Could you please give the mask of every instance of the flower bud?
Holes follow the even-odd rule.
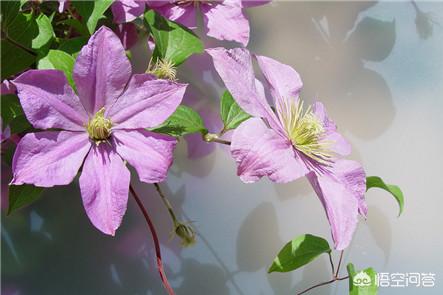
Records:
[[[196,241],[196,236],[195,232],[191,226],[181,223],[177,222],[175,225],[175,233],[181,240],[181,245],[184,247],[192,246]]]

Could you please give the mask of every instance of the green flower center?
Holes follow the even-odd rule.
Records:
[[[98,143],[105,140],[109,138],[111,134],[112,123],[110,119],[106,118],[104,114],[105,112],[105,108],[102,108],[95,114],[93,118],[89,120],[86,128],[90,138]]]
[[[289,138],[296,149],[317,162],[326,165],[330,164],[333,155],[330,149],[331,142],[329,141],[322,140],[322,136],[324,135],[324,129],[322,123],[313,112],[310,106],[304,111],[303,108],[303,102],[299,98],[297,101],[293,100],[283,100],[284,102],[277,106],[277,113]]]

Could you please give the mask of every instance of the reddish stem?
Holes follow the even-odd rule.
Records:
[[[164,269],[162,261],[160,245],[158,237],[154,226],[149,216],[147,211],[134,189],[131,184],[129,188],[135,200],[136,200],[137,204],[142,212],[150,230],[153,240],[155,247],[156,256],[157,264],[157,269],[159,273],[164,287],[167,291],[169,295],[175,295],[174,291],[170,285],[166,275]]]

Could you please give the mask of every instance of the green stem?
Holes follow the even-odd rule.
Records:
[[[340,254],[339,262],[337,268],[335,275],[335,277],[339,277],[338,276],[340,269],[343,256],[344,250],[342,250]]]
[[[335,272],[334,267],[334,266],[331,253],[328,253],[329,257],[330,265],[331,265],[332,273],[333,278],[331,280],[317,284],[311,287],[310,287],[299,293],[296,294],[299,295],[304,294],[306,293],[313,289],[326,285],[330,284],[334,282],[344,280],[349,278],[349,276],[341,277],[343,278],[338,277],[343,257],[344,250],[342,250],[340,254],[339,262],[337,268]]]
[[[231,141],[227,141],[227,140],[220,139],[218,135],[213,133],[205,133],[207,134],[203,135],[203,140],[207,142],[214,142],[227,145],[231,145]]]
[[[177,218],[174,212],[171,204],[167,198],[162,191],[158,183],[154,183],[155,189],[156,187],[157,192],[160,196],[162,200],[162,201],[166,207],[171,218],[173,222],[174,226],[175,226],[179,223]]]
[[[142,212],[150,230],[153,240],[155,248],[156,255],[157,261],[157,269],[161,278],[164,287],[169,295],[175,295],[174,291],[170,285],[164,270],[164,267],[162,261],[160,243],[154,226],[145,207],[132,186],[130,185],[129,189],[137,204]]]

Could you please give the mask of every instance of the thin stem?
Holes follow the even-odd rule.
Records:
[[[138,206],[142,212],[150,230],[153,240],[155,248],[157,264],[157,269],[161,278],[164,287],[169,295],[175,295],[174,291],[170,285],[166,275],[164,269],[162,261],[160,245],[158,237],[154,226],[151,220],[145,207],[132,186],[130,185],[129,189],[136,202]]]
[[[340,270],[342,260],[344,251],[343,249],[340,254],[339,262],[337,268],[335,275],[336,279],[337,278]]]
[[[345,277],[339,278],[337,277],[325,282],[321,283],[318,284],[308,288],[301,292],[296,294],[299,295],[304,294],[318,287],[319,287],[330,284],[336,281],[346,280],[350,277],[348,276]]]
[[[313,289],[315,289],[315,288],[330,284],[336,281],[336,279],[332,279],[332,280],[326,282],[320,283],[309,288],[299,293],[296,294],[299,295],[304,294],[306,293]]]
[[[203,140],[207,142],[214,142],[227,145],[231,145],[231,141],[229,141],[222,139],[219,138],[219,135],[212,133],[207,133],[203,135]]]
[[[332,275],[334,276],[335,272],[334,264],[332,258],[331,252],[329,252],[328,255],[329,255],[329,259],[332,271]]]
[[[178,223],[178,221],[174,212],[171,204],[165,195],[162,191],[158,183],[154,183],[155,189],[156,187],[157,192],[160,196],[165,206],[167,207],[169,215],[170,215],[172,220],[173,220],[174,226]]]
[[[331,280],[321,283],[318,284],[308,288],[300,293],[297,293],[297,295],[299,295],[307,293],[309,291],[318,287],[330,284],[336,281],[339,281],[344,280],[349,278],[349,276],[343,277],[342,278],[338,277],[343,257],[344,251],[343,249],[340,254],[339,262],[337,268],[335,272],[334,267],[334,266],[331,253],[328,253],[329,257],[330,265],[331,265],[332,273],[333,278]]]
[[[337,280],[341,280],[339,281],[349,279],[349,275],[341,278],[337,278]]]
[[[231,145],[231,142],[226,140],[220,139],[215,139],[211,141],[214,142],[227,145]]]

